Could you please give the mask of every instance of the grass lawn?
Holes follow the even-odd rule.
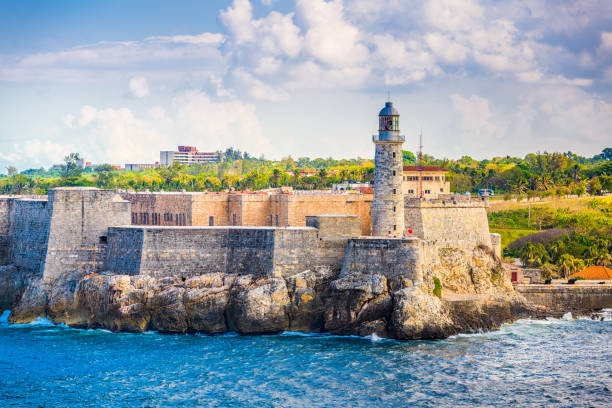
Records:
[[[502,250],[507,247],[508,244],[521,237],[537,233],[542,231],[537,230],[527,229],[509,229],[495,228],[491,228],[490,231],[492,233],[500,233],[501,237]]]

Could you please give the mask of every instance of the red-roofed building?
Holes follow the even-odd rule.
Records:
[[[403,166],[403,191],[406,196],[418,197],[419,193],[419,173],[421,173],[422,179],[423,196],[426,198],[436,198],[441,194],[450,194],[450,183],[447,178],[448,170],[435,166],[423,166],[420,172],[418,166]]]

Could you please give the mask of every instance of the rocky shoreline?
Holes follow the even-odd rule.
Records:
[[[393,339],[428,339],[443,338],[460,333],[491,330],[506,322],[538,313],[524,298],[515,292],[500,261],[488,251],[476,249],[470,256],[453,250],[441,254],[441,263],[424,269],[423,280],[417,281],[407,280],[402,274],[389,279],[381,274],[353,274],[345,276],[328,268],[310,269],[286,278],[216,273],[200,275],[188,279],[119,275],[110,273],[90,274],[75,272],[50,282],[15,266],[0,267],[0,307],[12,310],[9,319],[11,323],[26,323],[41,317],[76,328],[101,328],[113,331],[141,332],[151,330],[166,333],[187,333],[196,332],[214,334],[232,331],[244,334],[275,333],[285,331],[312,332],[328,332],[333,334],[367,336],[372,334]],[[435,292],[435,277],[443,287],[440,298]]]

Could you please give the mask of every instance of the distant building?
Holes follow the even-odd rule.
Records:
[[[124,169],[129,171],[150,168],[155,168],[159,166],[159,162],[155,162],[157,163],[149,163],[141,164],[143,163],[138,164],[128,163],[125,164]]]
[[[178,151],[160,151],[160,164],[165,165],[170,165],[175,162],[183,164],[200,163],[204,163],[202,164],[220,162],[221,158],[219,152],[199,152],[195,146],[178,146]]]
[[[360,190],[361,187],[369,188],[373,187],[368,183],[364,183],[352,182],[348,181],[350,182],[346,182],[341,183],[333,184],[332,189],[334,191],[343,191],[356,190]]]
[[[423,198],[437,198],[439,195],[450,194],[450,182],[447,177],[448,170],[434,166],[423,166],[421,171],[418,170],[418,166],[403,166],[403,191],[405,195],[412,197],[419,197],[419,172],[422,176]]]
[[[88,167],[92,167],[92,162],[87,161],[83,158],[77,160],[77,166],[82,169],[84,169]]]

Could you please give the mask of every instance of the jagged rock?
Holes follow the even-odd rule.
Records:
[[[30,281],[34,280],[35,278],[34,274],[13,265],[7,265],[5,266],[0,266],[0,309],[1,311],[12,309],[14,305],[18,302],[24,292]]]
[[[33,279],[26,286],[19,300],[12,309],[8,320],[12,323],[27,323],[33,321],[38,317],[42,317],[46,316],[46,312],[49,296],[50,288],[40,279]]]
[[[458,248],[445,247],[439,249],[438,253],[440,260],[440,267],[434,273],[441,281],[443,287],[458,293],[474,293],[474,287],[470,273],[470,268],[466,253]]]
[[[197,331],[211,334],[218,333],[222,333],[228,331],[225,319],[225,311],[229,302],[229,290],[233,278],[223,274],[208,274],[189,279],[185,284],[186,289],[183,297],[183,301],[187,315],[187,320],[191,329]]]
[[[288,310],[290,302],[285,281],[281,278],[264,278],[256,279],[250,274],[236,279],[230,291],[231,296],[226,315],[228,327],[232,330],[246,334],[276,332],[287,330],[289,326]]]
[[[393,293],[394,303],[390,326],[392,336],[399,339],[418,339],[441,338],[446,337],[453,332],[454,325],[447,311],[440,300],[436,297],[432,295],[424,285],[409,287]]]
[[[287,278],[286,280],[289,296],[291,301],[289,310],[290,324],[289,330],[295,331],[312,332],[320,332],[324,330],[324,320],[325,302],[328,295],[329,282],[339,275],[337,271],[333,271],[329,268],[321,268],[316,270],[308,270]]]
[[[325,310],[325,329],[335,334],[347,334],[368,335],[375,332],[368,330],[376,329],[376,335],[387,336],[386,329],[379,324],[372,325],[371,322],[387,318],[392,306],[392,301],[388,291],[386,278],[382,275],[351,275],[331,282],[330,291]]]

